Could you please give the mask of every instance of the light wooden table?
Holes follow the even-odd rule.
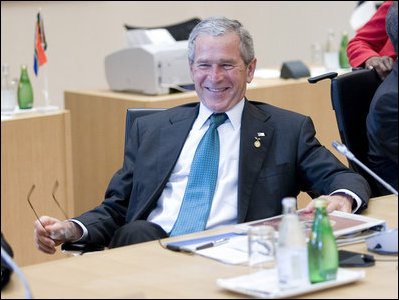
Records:
[[[69,111],[62,110],[53,112],[43,113],[32,112],[16,114],[10,119],[1,120],[1,229],[6,239],[13,248],[16,262],[22,266],[57,259],[65,257],[60,254],[53,256],[49,256],[39,252],[34,245],[33,236],[33,224],[36,218],[27,201],[27,195],[32,185],[36,186],[31,197],[31,202],[39,215],[48,215],[63,219],[65,218],[62,214],[52,198],[52,190],[56,180],[60,183],[55,195],[57,200],[69,216],[73,216],[73,193],[70,115]]]
[[[158,241],[133,245],[35,265],[23,267],[22,271],[26,277],[35,298],[172,298],[246,298],[242,295],[231,293],[215,285],[218,278],[228,278],[246,274],[251,271],[248,266],[234,266],[221,263],[204,257],[170,251],[162,248]],[[320,299],[325,298],[342,299],[355,298],[364,299],[368,298],[393,299],[398,299],[398,269],[397,256],[384,256],[373,254],[377,260],[375,266],[364,268],[356,268],[356,270],[364,269],[366,273],[365,278],[353,283],[304,295],[300,298],[313,298]],[[369,207],[366,211],[366,215],[386,220],[389,228],[398,227],[398,199],[393,195],[377,198],[371,199]],[[20,298],[24,297],[22,285],[17,276],[13,274],[10,282],[1,292],[1,298]],[[189,235],[162,240],[163,244],[168,241],[231,231],[232,226]],[[365,242],[341,247],[349,250],[367,253]],[[397,261],[378,261],[388,259]]]
[[[86,91],[65,91],[65,107],[71,111],[74,183],[75,207],[75,213],[80,214],[100,204],[104,198],[105,191],[113,174],[122,167],[123,157],[126,110],[130,108],[168,108],[190,102],[199,101],[195,92],[176,93],[167,95],[151,96],[129,93],[113,92],[109,90],[90,90]],[[265,79],[255,78],[248,88],[246,95],[248,99],[265,102],[311,116],[316,127],[318,140],[335,154],[336,152],[331,145],[333,140],[340,140],[334,112],[332,108],[330,94],[330,80],[325,80],[315,84],[309,84],[306,79]],[[310,199],[307,194],[301,194],[298,202],[301,208]],[[337,153],[338,158],[347,165],[346,158]]]

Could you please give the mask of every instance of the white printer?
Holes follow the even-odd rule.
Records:
[[[177,41],[173,43],[157,44],[145,44],[127,48],[118,51],[110,54],[105,57],[105,68],[106,78],[110,88],[115,91],[128,91],[153,95],[168,94],[171,88],[179,89],[179,87],[193,84],[190,75],[187,54],[188,41]]]

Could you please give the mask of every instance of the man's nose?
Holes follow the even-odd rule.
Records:
[[[219,81],[223,78],[224,74],[224,70],[221,66],[217,65],[212,65],[212,66],[209,71],[208,75],[211,80],[215,82]]]

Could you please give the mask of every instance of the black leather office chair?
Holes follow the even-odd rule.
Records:
[[[129,108],[126,113],[125,138],[125,143],[124,147],[126,148],[127,143],[131,127],[136,119],[143,116],[165,110],[160,108]],[[68,253],[73,253],[79,255],[89,252],[100,251],[105,249],[105,247],[100,245],[92,244],[88,244],[82,243],[76,242],[78,243],[65,243],[61,245],[61,251]]]
[[[125,136],[125,146],[126,148],[128,137],[128,135],[130,131],[130,129],[136,119],[143,116],[165,110],[166,109],[160,108],[129,108],[127,111],[126,117]]]
[[[331,94],[332,106],[335,112],[336,118],[341,140],[356,157],[360,161],[368,167],[368,161],[367,157],[368,147],[366,120],[368,114],[371,101],[381,81],[374,69],[357,69],[339,76],[335,71],[307,79],[311,83],[315,83],[323,79],[331,78]],[[373,198],[382,195],[377,187],[379,183],[360,167],[350,160],[348,160],[350,168],[365,177],[371,188]]]

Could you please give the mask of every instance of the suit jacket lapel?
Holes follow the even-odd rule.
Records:
[[[267,121],[271,116],[267,113],[260,110],[250,102],[246,101],[243,112],[241,127],[240,156],[238,183],[238,222],[244,222],[246,215],[253,185],[257,179],[268,150],[274,131],[273,127],[268,125]],[[255,137],[259,139],[261,145],[257,148],[254,144],[256,140]]]
[[[154,140],[154,147],[157,147],[158,151],[157,160],[157,178],[154,178],[154,185],[151,189],[153,190],[152,194],[148,197],[143,206],[133,215],[132,219],[140,218],[143,215],[147,215],[151,212],[149,210],[156,202],[160,196],[163,190],[179,156],[186,139],[198,114],[199,104],[190,109],[180,110],[174,113],[169,116],[169,121],[167,124],[163,124],[159,131],[158,144]]]
[[[163,182],[168,177],[174,166],[178,158],[193,124],[198,113],[198,107],[193,109],[181,112],[183,113],[171,115],[169,121],[168,125],[160,129],[160,133],[159,142],[160,140],[158,157],[159,175],[158,180]]]

